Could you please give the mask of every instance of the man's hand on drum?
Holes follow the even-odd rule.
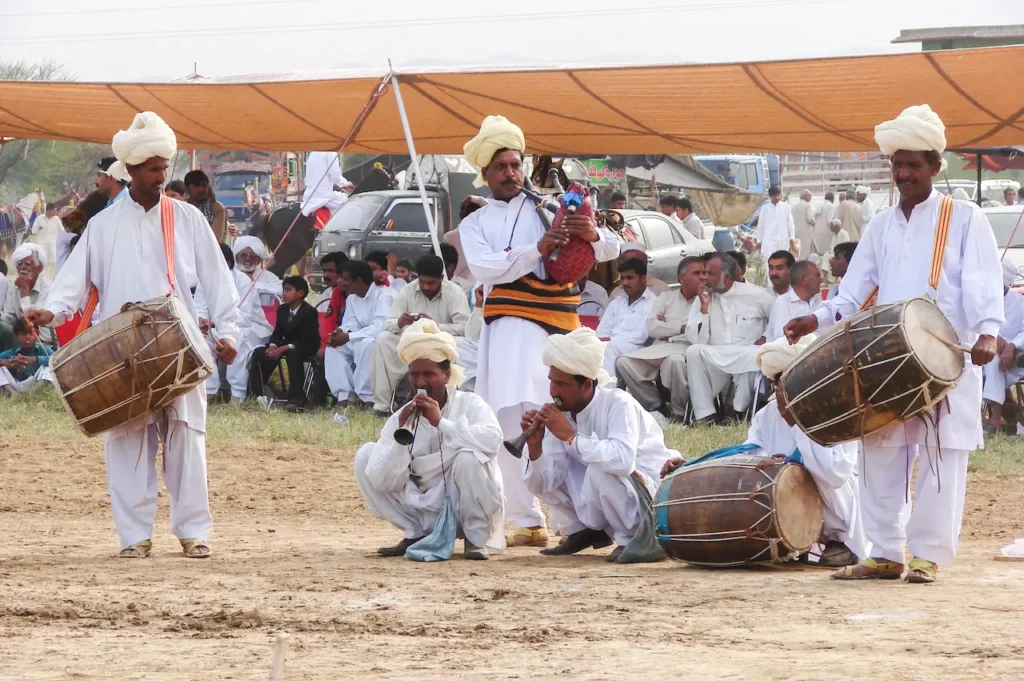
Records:
[[[815,315],[805,315],[791,320],[785,325],[783,330],[786,338],[791,344],[795,344],[800,338],[817,330],[818,326],[818,321]]]
[[[682,466],[686,461],[680,457],[675,457],[665,462],[660,473],[660,477],[664,478]]]
[[[232,364],[237,355],[237,351],[232,340],[225,338],[216,340],[215,351],[217,359],[228,365]]]
[[[585,215],[574,214],[566,216],[562,226],[570,237],[577,236],[585,241],[592,242],[598,241],[600,237],[593,219]]]
[[[53,314],[49,311],[37,309],[29,309],[24,316],[26,320],[37,327],[49,325],[53,320]]]
[[[996,339],[990,335],[981,335],[977,341],[971,351],[971,355],[972,363],[977,366],[984,366],[993,360],[997,353],[997,346]]]

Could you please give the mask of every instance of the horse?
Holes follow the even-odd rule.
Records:
[[[532,156],[533,168],[530,179],[536,189],[551,189],[560,194],[561,188],[569,186],[569,179],[563,168],[565,157],[557,162],[549,155],[536,155]]]
[[[314,216],[301,215],[301,202],[289,202],[276,207],[268,214],[261,214],[254,218],[253,226],[249,234],[262,239],[270,252],[274,253],[274,258],[268,269],[279,277],[283,277],[291,267],[301,260],[312,246],[319,232],[315,227]],[[352,190],[350,197],[364,192],[394,189],[396,184],[394,174],[384,167],[376,167]],[[281,243],[286,234],[287,238]]]

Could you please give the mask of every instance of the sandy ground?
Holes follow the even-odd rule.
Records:
[[[487,563],[452,562],[429,565],[376,558],[374,548],[398,539],[395,529],[368,516],[352,479],[351,454],[314,447],[210,447],[210,474],[215,518],[214,557],[204,562],[184,559],[167,527],[166,493],[162,493],[153,557],[142,561],[117,560],[99,441],[47,443],[17,437],[0,445],[0,679],[267,679],[275,633],[290,634],[285,679],[583,679],[660,678],[836,680],[881,676],[903,679],[1024,679],[1024,565],[993,562],[993,553],[1023,528],[1022,477],[973,477],[960,561],[936,585],[924,587],[893,583],[837,584],[814,569],[701,570],[674,564],[617,567],[594,554],[555,560],[521,548]]]

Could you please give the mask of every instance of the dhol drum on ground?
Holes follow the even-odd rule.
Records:
[[[137,420],[166,405],[204,381],[215,369],[214,359],[203,336],[184,303],[175,296],[164,296],[141,303],[131,304],[123,311],[82,332],[53,356],[50,364],[53,377],[64,402],[85,434],[92,436]]]
[[[807,551],[820,536],[823,523],[822,501],[811,476],[801,465],[788,462],[780,456],[736,454],[717,458],[713,452],[708,458],[680,468],[662,481],[654,506],[659,539],[668,557],[695,565],[714,567],[732,567],[755,563],[778,562],[794,558]]]
[[[964,359],[955,330],[936,305],[926,298],[877,306],[852,315],[813,343],[782,375],[783,390],[789,410],[800,428],[815,442],[829,446],[871,435],[897,423],[906,421],[934,407],[957,383],[963,373]]]

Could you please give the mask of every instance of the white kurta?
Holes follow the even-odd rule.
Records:
[[[227,367],[226,373],[233,398],[244,399],[247,393],[250,364],[255,349],[266,344],[274,330],[274,326],[269,320],[263,308],[264,304],[272,304],[275,300],[279,302],[282,295],[282,281],[270,271],[257,270],[250,275],[241,271],[236,267],[232,272],[240,300],[239,309],[240,316],[239,321],[240,339],[237,357],[233,363]],[[207,394],[216,393],[219,387],[219,376],[215,373],[207,382]]]
[[[860,202],[863,224],[866,225],[873,219],[876,213],[876,209],[874,204],[868,197],[862,202]]]
[[[773,342],[784,335],[783,331],[785,324],[794,318],[810,314],[816,310],[821,303],[820,296],[815,295],[808,301],[802,300],[792,287],[787,293],[779,296],[775,299],[764,335],[766,342]]]
[[[395,295],[389,287],[371,285],[363,298],[351,292],[346,298],[345,312],[339,327],[350,335],[348,342],[339,347],[327,347],[325,351],[325,375],[330,391],[341,401],[357,398],[363,402],[371,402],[373,398],[371,383],[372,353],[376,339],[382,333],[384,321],[391,308]]]
[[[104,434],[105,459],[113,514],[122,547],[151,537],[157,504],[156,452],[159,445],[157,423],[164,443],[164,480],[171,495],[171,528],[180,539],[206,538],[212,525],[208,501],[205,449],[206,393],[200,386],[175,400],[159,413]],[[91,219],[79,242],[52,285],[46,305],[58,324],[72,317],[85,300],[90,284],[99,291],[98,317],[102,320],[118,313],[125,303],[139,302],[167,294],[168,284],[159,205],[147,211],[128,195]],[[174,200],[175,293],[196,319],[191,289],[200,285],[220,336],[238,344],[238,295],[221,252],[204,216],[195,207]],[[137,463],[142,450],[146,464]]]
[[[790,247],[790,240],[795,238],[795,225],[792,211],[788,203],[781,200],[776,204],[772,204],[770,201],[762,206],[759,214],[756,238],[760,245],[761,252],[766,260],[774,252],[781,250],[788,251]]]
[[[608,340],[605,347],[604,368],[610,375],[615,376],[615,363],[618,358],[642,347],[648,339],[647,322],[656,297],[651,290],[647,289],[631,304],[627,295],[621,296],[609,304],[596,330],[597,337]]]
[[[483,326],[483,308],[475,308],[471,314],[466,326],[465,336],[455,338],[459,357],[456,363],[464,369],[464,380],[460,389],[475,392],[475,388],[478,364],[479,343]]]
[[[755,415],[746,442],[758,445],[766,455],[782,454],[788,456],[799,450],[803,464],[814,480],[824,505],[823,538],[827,541],[841,541],[861,559],[869,556],[860,513],[857,467],[858,449],[856,443],[827,447],[814,443],[796,426],[788,426],[779,413],[778,403],[772,400]]]
[[[27,296],[22,296],[20,291],[16,285],[17,273],[13,271],[9,274],[12,278],[6,287],[0,287],[6,291],[4,299],[0,303],[0,321],[12,325],[30,309],[42,309],[46,303],[51,287],[51,282],[42,271],[38,276]],[[39,334],[40,340],[44,343],[49,345],[53,343],[55,336],[53,329],[41,328]]]
[[[998,355],[983,368],[984,385],[983,392],[983,398],[988,401],[1003,405],[1005,398],[1006,389],[1024,379],[1024,369],[1018,368],[1014,365],[1008,372],[1003,372],[999,367],[1000,359]],[[1020,350],[1024,345],[1024,295],[1009,290],[1004,296],[1004,307],[1005,321],[998,334],[1001,338]]]
[[[878,284],[878,304],[886,304],[927,294],[940,194],[934,190],[929,198],[914,208],[909,222],[898,206],[880,212],[867,228],[856,250],[837,296],[823,302],[815,314],[819,323],[819,334],[834,324],[836,316],[847,317],[853,314]],[[938,306],[957,332],[962,346],[972,347],[981,334],[996,336],[1004,320],[1000,261],[992,230],[983,212],[973,203],[955,202],[938,288]],[[944,408],[939,423],[939,440],[944,448],[971,450],[983,446],[980,416],[981,400],[981,368],[973,366],[965,354],[965,370],[959,385],[948,395],[949,411]],[[926,440],[925,419],[915,418],[903,426],[899,425],[865,439],[868,446],[898,447],[907,444],[935,443],[933,435]]]
[[[704,239],[704,225],[702,220],[695,214],[691,213],[681,223],[684,228],[694,236],[699,239]]]
[[[764,333],[775,300],[771,294],[763,288],[747,283],[735,282],[728,292],[713,293],[708,314],[702,314],[699,301],[695,301],[690,310],[685,336],[693,346],[708,346],[706,356],[718,367],[730,374],[753,372],[757,370],[754,360],[757,348],[754,344]]]
[[[797,258],[805,260],[817,252],[814,241],[814,232],[816,224],[813,205],[808,201],[801,199],[796,205],[792,206],[791,211],[794,223],[795,236],[800,242],[800,250]]]
[[[469,543],[499,552],[505,549],[502,481],[496,457],[504,439],[493,410],[476,394],[450,390],[441,420],[436,430],[424,417],[406,427],[415,428],[415,438],[411,447],[401,446],[394,441],[394,433],[399,427],[400,410],[388,419],[377,442],[364,445],[356,454],[354,467],[357,483],[374,516],[392,522],[409,539],[425,536],[431,532],[442,507],[446,488],[451,499],[456,519]]]
[[[302,211],[304,215],[309,216],[322,207],[326,206],[333,215],[347,199],[349,195],[334,190],[335,185],[341,187],[347,185],[347,180],[342,176],[341,160],[337,152],[314,152],[309,153],[306,160],[304,181],[305,185],[302,203]]]
[[[647,276],[647,288],[657,296],[661,295],[672,290],[669,284],[653,276]],[[609,294],[609,300],[613,301],[623,295],[623,290],[621,285],[617,285]]]
[[[831,221],[835,217],[836,207],[831,201],[825,200],[819,207],[815,215],[816,221],[813,233],[813,237],[815,252],[820,254],[828,251],[831,235],[829,226]]]
[[[564,536],[587,528],[606,531],[619,546],[626,546],[635,534],[641,520],[640,507],[629,477],[634,471],[640,474],[647,489],[655,496],[660,480],[660,470],[668,459],[678,456],[678,452],[666,448],[662,431],[651,415],[627,393],[616,388],[598,388],[591,403],[575,417],[565,413],[579,434],[570,445],[548,433],[544,436],[541,458],[528,462],[524,476],[528,488],[548,505],[553,527]]]

